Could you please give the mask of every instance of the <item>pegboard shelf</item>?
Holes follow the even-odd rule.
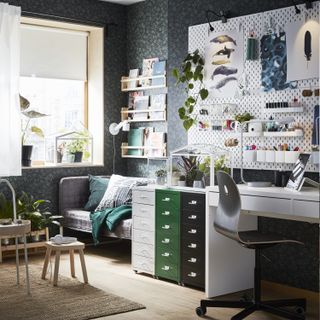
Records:
[[[263,136],[264,135],[266,137],[302,137],[304,136],[304,132],[301,130],[295,130],[295,131],[277,132],[264,132]]]
[[[266,113],[300,113],[304,111],[303,107],[289,107],[287,108],[279,108],[269,109],[265,108],[264,111]]]

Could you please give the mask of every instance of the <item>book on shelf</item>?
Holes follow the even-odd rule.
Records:
[[[150,139],[151,147],[149,150],[148,156],[153,157],[162,157],[166,154],[164,152],[165,136],[165,132],[151,132],[150,135]]]
[[[148,147],[151,147],[152,144],[151,139],[151,135],[154,131],[154,127],[146,127],[144,130],[144,145],[146,148],[144,150],[144,154],[145,156],[149,156],[150,152],[150,148],[149,150]]]
[[[150,96],[150,106],[149,111],[150,109],[149,115],[150,119],[157,120],[165,119],[165,112],[166,98],[166,94],[157,94],[159,95],[154,95]],[[162,110],[164,111],[157,111],[151,112],[152,109]]]
[[[132,128],[134,129],[130,129],[128,135],[128,147],[142,147],[144,142],[144,128]],[[128,155],[137,156],[142,156],[143,154],[143,149],[128,149],[127,152]]]
[[[138,78],[139,74],[139,69],[131,69],[129,72],[129,79],[132,78]],[[137,87],[138,85],[138,81],[136,80],[132,80],[134,81],[129,81],[127,87],[129,89],[133,89]]]
[[[166,72],[166,62],[167,61],[164,60],[160,61],[154,62],[152,73],[152,76],[164,76]],[[165,78],[163,77],[159,77],[161,78],[153,78],[150,85],[155,86],[165,85]]]
[[[153,70],[155,62],[159,62],[159,58],[149,58],[147,59],[143,59],[142,72],[142,76],[145,77],[149,77],[153,75]],[[151,84],[151,83],[150,79],[143,79],[145,80],[140,80],[141,87],[142,86],[150,86]]]
[[[135,111],[144,110],[148,110],[149,102],[149,96],[136,96],[134,99],[134,109]],[[149,119],[148,118],[148,112],[136,112],[138,113],[133,113],[133,119],[136,120],[141,120],[141,121]]]
[[[139,91],[135,91],[133,92],[129,92],[128,95],[128,111],[133,110],[134,110],[134,103],[135,97],[139,96],[143,96],[143,92]],[[133,117],[133,113],[128,113],[128,119],[132,119]]]

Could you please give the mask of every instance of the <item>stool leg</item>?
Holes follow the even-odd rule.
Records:
[[[81,265],[83,274],[84,282],[84,283],[88,283],[88,279],[86,267],[85,262],[83,249],[79,249],[79,253]]]
[[[49,248],[47,248],[46,252],[45,259],[42,272],[42,277],[40,277],[44,280],[45,280],[47,272],[48,265],[50,260],[51,254],[51,249]]]
[[[60,250],[57,250],[55,254],[56,254],[55,259],[55,265],[54,272],[53,285],[56,286],[57,286],[58,280],[59,267],[60,261]]]
[[[74,279],[75,276],[75,272],[74,257],[74,250],[71,250],[69,251],[70,255],[70,261],[71,275]]]
[[[19,277],[20,279],[19,272],[19,257],[18,242],[18,237],[15,237],[15,242],[16,258],[16,272],[17,280],[17,284],[18,286],[20,281]]]
[[[28,261],[27,246],[26,234],[24,234],[24,251],[25,261],[26,277],[27,290],[27,294],[29,295],[31,294],[30,289],[29,271],[28,265]]]

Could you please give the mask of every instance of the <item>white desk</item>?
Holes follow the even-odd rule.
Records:
[[[218,186],[207,187],[206,234],[206,297],[213,297],[253,287],[254,263],[254,250],[250,250],[242,247],[234,241],[219,234],[214,230],[213,224],[214,214],[218,205],[219,197]],[[243,212],[241,219],[240,226],[241,230],[251,230],[257,228],[257,216],[269,217],[307,222],[312,223],[320,223],[319,212],[319,190],[312,188],[304,188],[299,192],[295,192],[278,187],[262,188],[251,188],[244,185],[238,185],[241,198]]]

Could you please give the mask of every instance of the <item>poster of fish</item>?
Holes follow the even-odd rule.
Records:
[[[261,37],[260,44],[261,65],[262,69],[261,74],[261,83],[263,91],[268,92],[272,90],[283,90],[290,87],[294,85],[287,81],[287,56],[286,39],[286,35],[283,31],[278,34],[274,33],[270,34],[266,34]]]
[[[320,34],[319,29],[319,22],[315,20],[308,20],[307,22],[299,21],[288,23],[285,27],[287,38],[287,80],[290,81],[307,79],[318,78],[319,76],[319,38]]]
[[[207,88],[212,96],[219,98],[235,97],[238,87],[238,81],[241,77],[244,68],[243,51],[243,32],[232,30],[233,31],[213,32],[209,33],[206,44],[205,53],[205,83]]]

